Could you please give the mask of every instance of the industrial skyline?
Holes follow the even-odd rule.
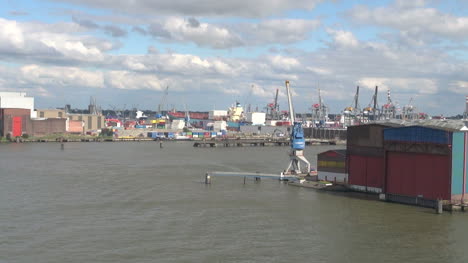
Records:
[[[38,108],[63,107],[66,103],[78,108],[87,108],[90,96],[94,96],[105,109],[110,105],[137,105],[141,109],[156,109],[164,96],[167,104],[183,111],[184,107],[196,110],[226,109],[237,101],[262,109],[274,100],[276,89],[279,89],[279,106],[287,105],[283,81],[290,80],[297,112],[310,112],[311,106],[319,101],[318,92],[331,113],[339,113],[353,102],[356,86],[360,86],[360,102],[362,109],[371,102],[375,86],[380,86],[379,101],[385,101],[386,92],[390,88],[394,104],[402,108],[410,103],[429,115],[451,116],[463,113],[465,96],[468,92],[467,68],[468,4],[462,1],[402,1],[332,1],[318,0],[270,1],[258,0],[253,7],[252,1],[204,1],[200,3],[182,0],[160,1],[63,0],[38,1],[32,0],[6,0],[0,7],[0,91],[23,91],[36,98]]]

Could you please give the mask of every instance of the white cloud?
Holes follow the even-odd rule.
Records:
[[[309,33],[317,29],[320,24],[319,20],[289,19],[272,19],[262,20],[257,23],[223,24],[225,25],[201,22],[193,18],[184,19],[180,17],[170,17],[152,23],[147,31],[141,32],[144,34],[149,34],[158,39],[184,43],[191,42],[201,47],[211,47],[217,49],[223,49],[247,46],[253,46],[269,44],[291,44],[308,39]]]
[[[455,81],[451,83],[450,86],[449,90],[455,93],[459,94],[468,95],[468,81]]]
[[[258,23],[243,23],[236,26],[237,29],[242,36],[247,45],[274,44],[274,43],[289,44],[304,40],[309,37],[309,33],[317,29],[320,24],[319,20],[289,19],[270,19],[266,20],[263,20]]]
[[[306,68],[306,69],[316,74],[323,75],[328,75],[332,74],[332,71],[329,69],[317,67],[311,66],[307,67]]]
[[[373,90],[377,86],[381,89],[387,90],[388,89],[393,90],[397,90],[401,92],[411,92],[417,94],[436,94],[438,91],[438,87],[436,81],[432,79],[414,78],[379,78],[365,77],[358,80],[357,83],[362,86],[369,89]]]
[[[324,0],[258,0],[254,1],[248,0],[226,0],[222,1],[214,0],[197,1],[187,0],[174,0],[170,1],[164,0],[141,0],[137,1],[131,0],[121,0],[117,1],[111,0],[54,0],[58,2],[74,3],[80,5],[84,5],[106,9],[114,10],[120,13],[141,14],[153,15],[157,14],[161,15],[172,14],[199,16],[221,16],[256,17],[261,17],[284,13],[291,10],[298,9],[312,10],[315,6]]]
[[[40,86],[44,88],[49,88],[49,86],[70,87],[79,87],[100,88],[104,88],[103,78],[103,74],[99,72],[88,71],[73,67],[47,67],[36,65],[27,65],[20,68],[22,79],[30,84],[36,86]]]
[[[155,23],[150,26],[149,33],[157,38],[183,42],[192,42],[203,47],[224,48],[228,48],[241,45],[241,40],[236,35],[226,28],[206,23],[200,23],[196,19],[197,23],[193,23],[193,20],[188,20],[177,17],[170,17],[161,23]]]
[[[301,65],[301,64],[298,59],[290,57],[280,56],[282,55],[278,55],[276,56],[272,56],[268,57],[268,59],[271,63],[271,65],[277,69],[285,70],[290,71],[296,69],[298,69]]]
[[[425,1],[398,1],[394,6],[380,7],[373,9],[363,6],[356,7],[349,13],[350,17],[357,22],[374,25],[384,26],[398,29],[406,34],[411,34],[412,37],[424,37],[424,34],[430,34],[443,37],[447,37],[455,40],[468,38],[468,17],[456,16],[442,12],[434,8],[425,7]]]
[[[125,71],[111,71],[105,73],[104,77],[106,86],[113,88],[119,89],[134,90],[144,89],[153,90],[162,90],[166,85],[159,79],[153,75],[139,74],[131,72]]]
[[[338,47],[351,48],[357,47],[359,44],[359,42],[353,34],[353,33],[349,31],[337,30],[329,28],[328,27],[327,31],[333,38],[334,42]]]
[[[54,28],[55,24],[38,24],[23,22],[18,22],[0,18],[0,56],[12,58],[31,60],[35,58],[47,61],[58,61],[65,62],[70,61],[93,62],[103,61],[105,56],[103,52],[112,48],[111,42],[96,39],[88,36],[74,35],[59,32],[68,28],[71,33],[79,31],[80,27],[78,26],[59,24],[58,28]]]

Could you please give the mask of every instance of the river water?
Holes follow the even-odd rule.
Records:
[[[286,168],[288,162],[287,147],[203,148],[194,148],[190,142],[165,142],[163,150],[154,142],[123,142],[119,143],[66,143],[63,152],[58,143],[0,144],[0,262],[424,262],[468,262],[468,215],[461,213],[435,215],[431,209],[375,201],[363,196],[350,197],[287,185],[271,179],[263,179],[259,184],[250,179],[245,185],[241,177],[215,177],[211,185],[202,184],[206,171],[235,171],[277,173]],[[314,146],[306,148],[306,156],[314,163],[315,154],[333,148],[329,146]]]

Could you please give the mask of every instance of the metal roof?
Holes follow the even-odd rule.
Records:
[[[394,119],[396,120],[392,120],[378,121],[374,123],[378,124],[387,125],[393,127],[406,126],[404,127],[413,126],[418,126],[436,129],[449,131],[454,132],[460,131],[461,128],[465,125],[463,120],[442,120],[438,119],[422,120],[400,120]]]

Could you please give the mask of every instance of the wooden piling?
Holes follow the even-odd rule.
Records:
[[[211,184],[211,176],[207,173],[206,172],[205,179],[205,184]]]

